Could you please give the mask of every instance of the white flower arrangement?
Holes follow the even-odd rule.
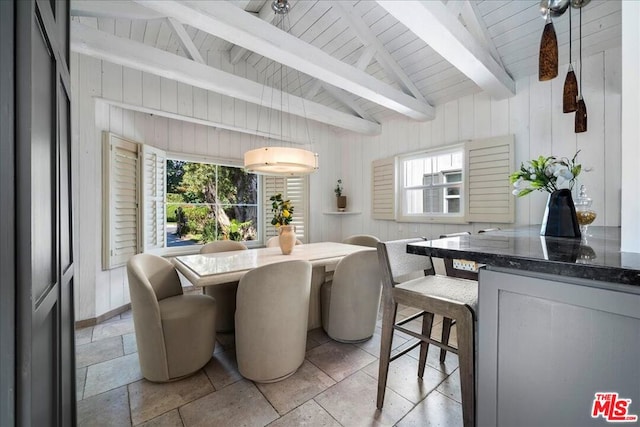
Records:
[[[581,165],[576,163],[577,154],[581,151],[577,151],[571,160],[566,158],[546,157],[541,156],[537,159],[527,161],[528,165],[522,164],[519,170],[510,175],[510,182],[516,187],[512,192],[515,196],[522,197],[536,190],[541,191],[546,191],[550,193],[562,189],[572,189],[576,178],[579,174],[581,170]]]

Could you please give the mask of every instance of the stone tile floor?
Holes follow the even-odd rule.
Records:
[[[380,321],[371,340],[356,344],[343,344],[331,340],[321,328],[308,331],[306,360],[294,375],[283,381],[271,384],[258,384],[244,379],[237,370],[233,334],[218,334],[213,356],[209,363],[197,373],[183,380],[163,384],[153,383],[143,379],[139,367],[132,317],[130,310],[101,324],[76,331],[76,346],[78,417],[78,426],[304,426],[358,426],[371,425],[424,426],[438,425],[451,427],[462,425],[457,355],[448,353],[445,364],[438,363],[439,349],[431,346],[423,381],[417,378],[418,348],[391,363],[383,411],[376,410]],[[394,352],[410,345],[409,336],[395,333]],[[399,310],[400,315],[411,315],[411,309]],[[440,332],[441,320],[434,327],[434,335]],[[455,327],[450,340],[455,344]]]

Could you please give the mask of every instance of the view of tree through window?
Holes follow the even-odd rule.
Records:
[[[241,168],[231,167],[205,163],[199,163],[176,160],[167,160],[166,216],[167,247],[206,243],[217,240],[231,240],[242,241],[255,240],[258,235],[258,175],[247,173]]]

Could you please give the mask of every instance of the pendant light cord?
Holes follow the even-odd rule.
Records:
[[[579,10],[579,25],[580,23],[579,30],[580,46],[579,50],[580,68],[580,83],[579,87],[580,91],[580,96],[582,96],[582,73],[583,75],[582,68],[583,63],[582,58],[582,6]]]
[[[570,64],[572,67],[572,24],[571,15],[572,15],[571,11],[571,7],[569,7],[569,22],[570,26],[569,30],[570,36]]]

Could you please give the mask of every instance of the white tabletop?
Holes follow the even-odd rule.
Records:
[[[364,250],[370,250],[374,248],[331,242],[323,242],[300,245],[296,245],[290,255],[283,255],[279,247],[266,248],[214,253],[179,256],[173,259],[177,269],[181,272],[193,283],[198,286],[214,285],[238,280],[248,271],[258,267],[279,262],[294,260],[305,260],[311,262],[313,266],[325,266],[337,263],[341,259],[349,254]]]

